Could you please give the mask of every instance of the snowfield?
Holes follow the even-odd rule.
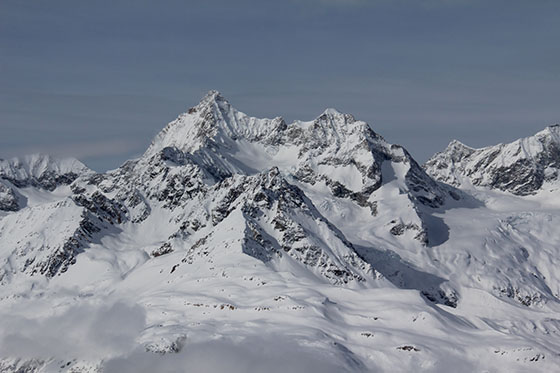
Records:
[[[389,144],[367,124],[329,108],[314,121],[287,123],[281,118],[258,119],[237,111],[217,92],[211,91],[200,103],[166,126],[142,156],[104,174],[97,174],[76,160],[60,160],[41,155],[0,161],[0,372],[547,372],[560,371],[560,190],[559,186],[560,138],[556,125],[515,143],[475,150],[456,141],[421,167],[403,147]]]

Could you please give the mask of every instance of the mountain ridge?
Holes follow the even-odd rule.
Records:
[[[549,126],[533,135],[504,144],[499,144],[477,149],[469,147],[456,140],[452,141],[444,151],[436,154],[425,163],[424,167],[429,174],[438,180],[457,186],[470,182],[474,186],[488,187],[520,195],[528,195],[533,194],[540,190],[547,181],[558,181],[558,174],[560,150],[560,124]]]

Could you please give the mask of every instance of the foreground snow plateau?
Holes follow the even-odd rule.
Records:
[[[128,161],[116,170],[99,175],[75,160],[59,160],[43,155],[0,161],[0,372],[147,372],[200,371],[345,372],[379,371],[474,372],[558,371],[560,367],[560,275],[557,270],[560,260],[560,192],[556,185],[560,157],[557,127],[550,127],[532,137],[511,144],[476,150],[455,141],[422,168],[402,146],[389,144],[367,124],[330,108],[313,121],[286,123],[282,118],[258,119],[239,112],[217,92],[211,91],[200,103],[166,126],[140,158]]]

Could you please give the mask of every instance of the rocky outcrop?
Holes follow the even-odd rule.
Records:
[[[18,200],[19,200],[17,193],[14,189],[0,181],[0,211],[16,211],[20,208]]]

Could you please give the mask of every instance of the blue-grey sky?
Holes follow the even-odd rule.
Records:
[[[254,116],[284,116],[288,121],[313,119],[327,107],[334,107],[368,122],[390,142],[402,144],[421,162],[456,138],[472,146],[490,145],[535,133],[547,125],[560,122],[560,1],[474,0],[238,0],[171,1],[119,0],[0,0],[0,158],[38,151],[79,158],[95,170],[113,169],[127,159],[141,154],[153,137],[169,121],[196,103],[210,89],[218,89],[238,109]]]

